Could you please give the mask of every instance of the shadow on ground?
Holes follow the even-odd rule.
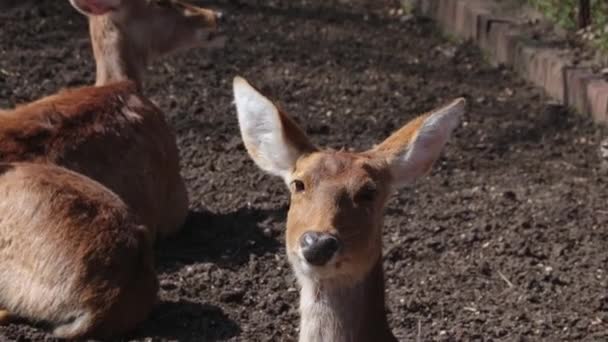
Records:
[[[153,336],[164,339],[182,341],[213,341],[224,340],[239,334],[241,330],[237,324],[232,320],[218,307],[211,305],[197,303],[185,300],[180,300],[177,302],[163,301],[155,308],[150,317],[130,338],[135,339],[143,339],[149,336]]]
[[[206,211],[191,211],[183,230],[174,238],[161,242],[157,248],[158,272],[170,272],[186,265],[204,262],[213,263],[220,267],[234,268],[245,263],[249,260],[250,254],[260,255],[277,252],[281,244],[276,238],[280,233],[277,228],[285,219],[286,208],[267,210],[241,208],[236,211],[226,214],[217,214]]]

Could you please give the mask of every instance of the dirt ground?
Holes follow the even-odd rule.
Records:
[[[469,99],[470,109],[431,175],[393,197],[385,214],[384,249],[390,325],[401,341],[608,341],[608,172],[597,150],[604,133],[588,120],[558,107],[507,69],[489,66],[477,47],[442,39],[432,22],[419,18],[393,18],[385,1],[367,5],[314,0],[277,2],[241,0],[241,5],[225,2],[213,3],[229,12],[230,21],[225,25],[229,40],[224,50],[211,52],[200,49],[159,61],[151,67],[145,91],[163,108],[178,134],[184,174],[191,194],[191,216],[182,234],[157,246],[158,270],[161,281],[161,303],[144,325],[123,340],[154,341],[294,341],[298,335],[297,287],[284,255],[283,229],[288,202],[287,191],[280,180],[262,174],[249,159],[240,140],[231,91],[231,78],[239,73],[278,100],[302,124],[315,142],[335,148],[346,146],[361,149],[372,146],[414,116],[461,95]],[[65,87],[92,83],[93,71],[85,20],[64,1],[46,1],[30,9],[0,15],[0,108],[31,100]],[[42,330],[21,323],[0,327],[0,340],[53,340]]]

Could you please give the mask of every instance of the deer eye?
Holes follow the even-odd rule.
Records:
[[[304,191],[305,190],[305,186],[303,181],[299,180],[293,180],[291,183],[291,187],[293,192],[295,193],[299,193]]]
[[[367,184],[359,190],[356,194],[354,200],[355,198],[355,201],[360,203],[365,202],[372,202],[375,198],[377,193],[377,189],[375,185],[373,184]]]

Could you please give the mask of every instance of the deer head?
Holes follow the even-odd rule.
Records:
[[[180,0],[70,0],[71,5],[89,18],[91,39],[97,66],[97,85],[129,79],[139,83],[147,63],[156,58],[177,50],[199,46],[215,47],[223,45],[224,38],[217,33],[218,22],[223,18],[222,13],[192,5]]]
[[[291,203],[287,220],[287,249],[289,258],[298,274],[320,279],[345,280],[351,282],[361,279],[371,268],[380,256],[383,209],[392,190],[399,186],[411,183],[428,172],[459,121],[460,114],[464,111],[465,101],[460,98],[445,107],[415,119],[396,132],[379,145],[367,151],[358,153],[320,149],[311,143],[303,131],[284,113],[243,79],[236,77],[234,83],[235,98],[241,132],[248,152],[257,165],[266,172],[281,177],[289,187],[291,194]]]

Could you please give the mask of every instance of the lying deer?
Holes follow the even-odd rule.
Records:
[[[458,99],[445,107],[415,119],[377,146],[365,152],[357,153],[319,149],[311,143],[304,132],[284,113],[243,79],[238,77],[234,81],[234,94],[241,134],[248,153],[262,170],[282,178],[291,190],[291,204],[288,212],[286,238],[287,255],[300,284],[301,342],[382,341],[397,341],[389,328],[385,311],[382,260],[382,240],[383,210],[390,195],[394,188],[411,183],[428,172],[443,148],[465,109],[465,99]]]
[[[0,163],[0,296],[0,325],[15,317],[24,318],[50,326],[58,338],[110,337],[129,331],[146,318],[157,301],[158,282],[154,271],[150,232],[142,225],[119,197],[100,184],[86,177],[57,166],[31,163]]]
[[[148,227],[163,236],[176,232],[185,220],[188,210],[188,197],[180,172],[178,151],[174,135],[168,126],[161,111],[138,91],[143,65],[138,58],[147,58],[198,43],[201,34],[215,26],[214,12],[192,6],[176,0],[145,1],[141,0],[70,0],[76,8],[91,16],[91,31],[98,69],[98,84],[135,77],[136,82],[120,82],[97,87],[85,87],[66,90],[31,103],[19,106],[11,111],[0,111],[0,162],[24,161],[54,163],[83,174],[101,183],[119,195],[143,220]]]
[[[185,219],[188,204],[186,191],[180,175],[175,140],[158,108],[139,93],[144,65],[150,58],[179,48],[197,44],[215,25],[216,16],[213,12],[175,1],[70,0],[75,7],[91,17],[91,31],[98,69],[97,84],[103,87],[85,87],[64,91],[10,111],[0,111],[0,163],[0,306],[0,325],[13,317],[21,317],[50,324],[56,336],[63,338],[108,337],[130,330],[146,317],[156,301],[158,284],[153,267],[151,243],[158,228],[163,235],[175,231]],[[6,163],[6,161],[30,161],[38,163]],[[73,172],[53,164],[63,165],[84,175]],[[129,79],[136,82],[109,83]],[[96,179],[109,188],[83,175]]]
[[[132,80],[140,87],[146,67],[151,60],[181,49],[202,46],[209,48],[222,46],[225,38],[217,33],[217,24],[223,17],[222,13],[194,6],[179,0],[69,0],[73,7],[88,17],[90,34],[96,65],[96,85],[103,85],[119,81]]]

